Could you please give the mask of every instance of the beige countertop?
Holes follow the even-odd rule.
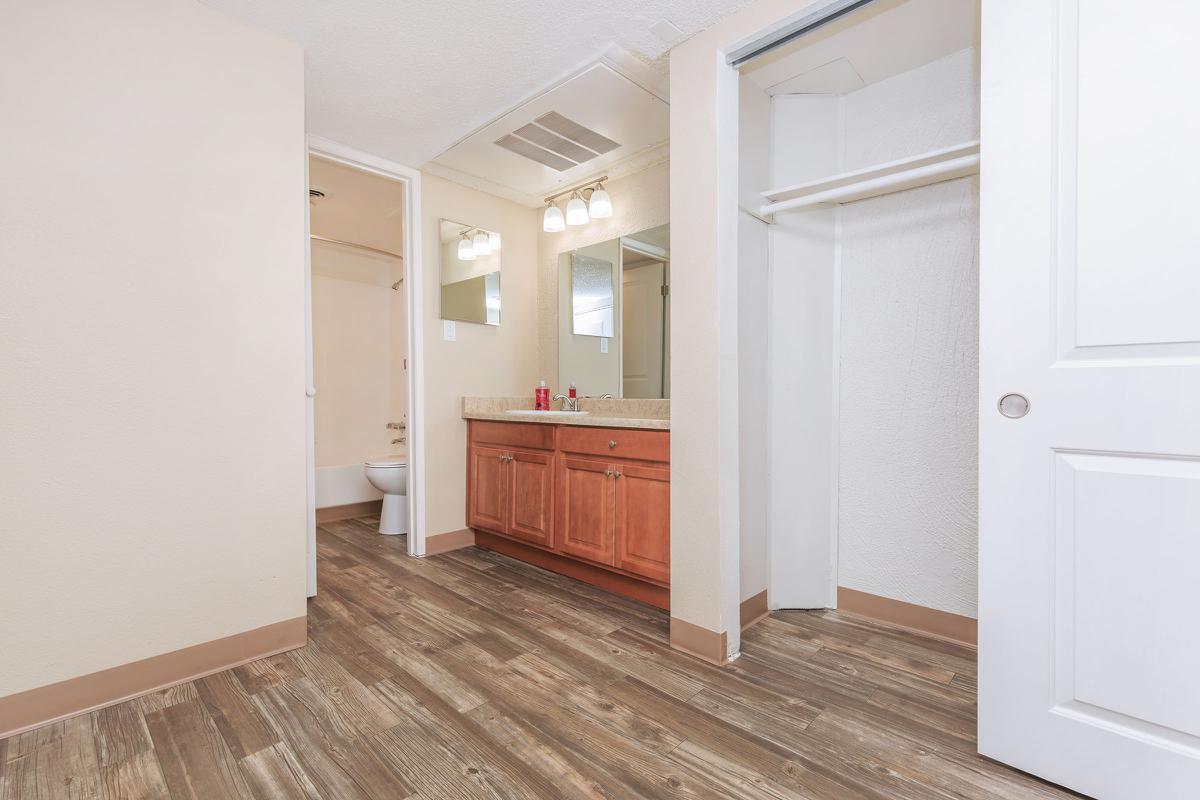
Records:
[[[468,419],[600,427],[670,430],[670,400],[652,399],[614,399],[585,398],[581,400],[581,409],[589,413],[576,415],[540,414],[511,414],[509,410],[533,410],[533,398],[462,397],[462,417]],[[558,407],[561,403],[553,403],[554,408]]]

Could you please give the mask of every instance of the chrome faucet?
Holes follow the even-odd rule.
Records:
[[[572,398],[560,393],[554,395],[551,399],[553,401],[562,400],[562,410],[577,412],[580,410],[579,405],[579,398]]]

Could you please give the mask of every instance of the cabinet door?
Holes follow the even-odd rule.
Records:
[[[469,453],[468,525],[474,528],[481,528],[497,533],[507,533],[508,464],[503,450],[479,446],[471,446]]]
[[[539,545],[550,547],[553,542],[553,508],[554,504],[553,479],[553,454],[526,452],[511,450],[508,468],[510,473],[509,494],[509,535]]]
[[[614,564],[613,521],[613,485],[612,468],[608,463],[595,460],[559,456],[557,499],[559,523],[556,530],[557,546],[561,552],[610,566]]]
[[[614,533],[616,552],[615,566],[650,579],[666,583],[670,574],[670,525],[669,520],[670,498],[670,467],[626,464],[616,464],[615,469],[615,516]]]

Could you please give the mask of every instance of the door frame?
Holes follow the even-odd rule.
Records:
[[[419,170],[310,134],[307,138],[306,169],[308,156],[314,156],[399,182],[404,187],[403,244],[405,294],[408,340],[407,345],[408,363],[406,386],[408,397],[408,504],[409,528],[407,547],[409,556],[424,557],[426,550],[426,536],[424,360],[424,335],[421,205],[421,175]],[[310,596],[315,592],[315,462],[312,444],[313,428],[310,414],[308,462],[309,487],[309,542]],[[311,251],[306,245],[306,284],[309,298],[306,310],[306,322],[309,339],[309,390],[312,391],[311,302]]]

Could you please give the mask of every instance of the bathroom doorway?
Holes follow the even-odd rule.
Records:
[[[306,319],[311,361],[307,394],[309,417],[309,595],[315,594],[315,532],[317,523],[381,513],[380,533],[407,535],[407,551],[420,556],[424,543],[420,496],[420,409],[410,398],[418,397],[419,373],[420,282],[411,265],[419,261],[418,174],[399,165],[387,164],[339,145],[310,140],[308,217],[310,238]]]

